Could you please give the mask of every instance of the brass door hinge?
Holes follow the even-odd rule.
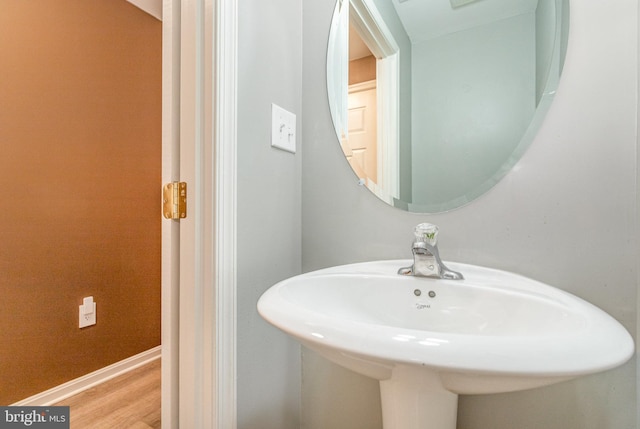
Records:
[[[163,186],[163,214],[166,219],[170,219],[179,220],[187,217],[187,183],[183,182],[172,182]]]

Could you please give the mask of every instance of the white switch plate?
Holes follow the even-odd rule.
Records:
[[[272,127],[271,146],[293,153],[296,153],[296,115],[272,103]]]
[[[83,300],[83,304],[79,306],[79,328],[82,328],[96,324],[96,312],[97,306],[92,297],[84,297]]]

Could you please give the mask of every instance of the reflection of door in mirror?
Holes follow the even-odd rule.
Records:
[[[343,149],[352,167],[361,179],[365,179],[367,186],[374,186],[377,182],[377,124],[376,91],[375,80],[357,84],[349,85],[348,108],[348,137],[343,140]]]
[[[347,117],[348,134],[343,138],[342,145],[346,157],[359,178],[364,180],[368,187],[376,186],[377,181],[377,118],[376,59],[366,45],[354,30],[350,27],[349,36],[348,112]]]
[[[366,151],[356,151],[367,165],[365,169],[367,187],[382,199],[390,203],[398,196],[399,187],[398,172],[399,146],[399,115],[398,111],[399,93],[399,48],[376,8],[374,3],[369,0],[350,0],[349,36],[348,97],[349,110],[348,115],[353,123],[349,126],[355,134],[354,138],[364,140],[356,143],[362,148],[366,142]],[[355,167],[356,175],[362,177]],[[352,140],[351,149],[356,147]]]
[[[330,33],[327,61],[327,83],[329,90],[329,104],[336,132],[340,139],[343,151],[356,174],[364,184],[379,197],[391,204],[399,195],[400,184],[399,175],[400,141],[399,84],[400,70],[399,47],[372,0],[337,0],[332,26],[335,30]],[[358,61],[369,63],[364,69],[367,76],[354,79]],[[353,83],[362,84],[373,80],[371,87],[352,87]],[[363,125],[371,130],[370,137],[363,137]],[[366,138],[368,143],[355,142],[351,135],[352,131],[357,139]],[[362,98],[370,90],[365,110]],[[358,55],[354,45],[358,45],[362,52]]]

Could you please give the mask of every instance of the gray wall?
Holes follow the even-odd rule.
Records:
[[[571,3],[568,56],[557,96],[538,135],[520,162],[496,187],[464,208],[438,215],[415,215],[389,208],[357,184],[335,138],[326,101],[325,50],[333,1],[303,0],[303,115],[302,262],[304,271],[356,261],[410,257],[411,228],[419,222],[430,221],[441,226],[440,242],[443,258],[515,271],[548,283],[587,299],[619,319],[635,336],[637,308],[636,155],[637,33],[638,6],[635,0],[590,0]],[[636,367],[635,360],[615,370],[540,389],[508,394],[460,397],[459,429],[628,429],[636,427]],[[302,419],[304,429],[380,429],[380,412],[377,383],[331,364],[307,350],[303,351]]]
[[[238,373],[238,429],[298,429],[300,425],[300,348],[298,344],[262,320],[256,312],[256,302],[263,291],[281,279],[301,273],[301,153],[291,154],[270,147],[272,102],[296,114],[298,131],[301,124],[301,70],[302,52],[301,3],[295,0],[239,0],[238,147]]]
[[[429,207],[451,207],[451,201],[467,201],[475,195],[480,184],[495,181],[495,177],[509,159],[534,117],[536,103],[535,84],[535,13],[529,12],[441,36],[414,44],[412,55],[412,192],[412,203]]]

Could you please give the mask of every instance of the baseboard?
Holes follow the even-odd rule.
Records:
[[[15,406],[49,406],[59,402],[67,398],[141,366],[161,357],[161,345],[154,348],[138,354],[88,374],[22,400],[13,404]]]

